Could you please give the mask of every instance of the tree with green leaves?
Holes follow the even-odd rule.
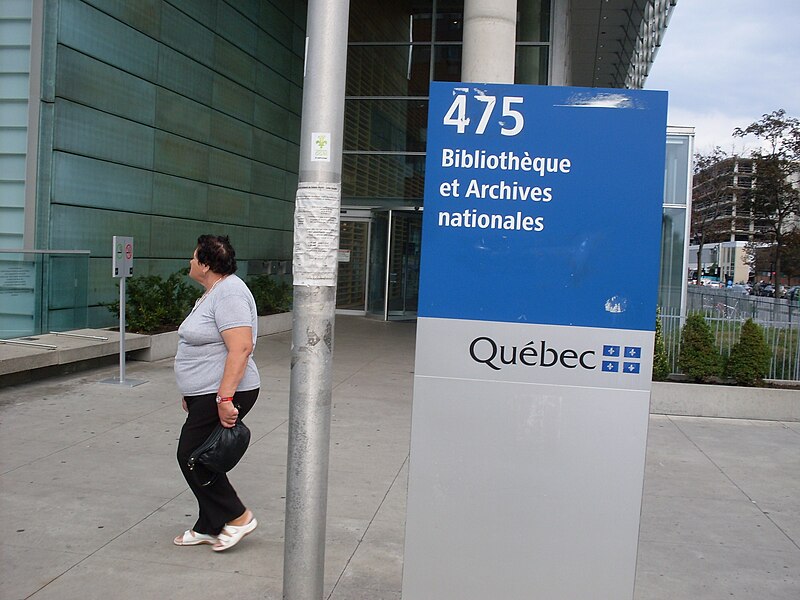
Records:
[[[665,345],[660,310],[657,309],[655,330],[654,353],[653,370],[652,379],[656,381],[662,381],[666,380],[670,373],[670,367]]]
[[[763,240],[773,243],[773,281],[777,288],[781,271],[782,255],[796,215],[800,214],[800,191],[796,184],[800,163],[800,120],[786,116],[785,110],[780,109],[763,115],[761,119],[744,128],[737,128],[732,135],[736,137],[754,136],[762,145],[750,154],[755,162],[755,175],[754,186],[749,200],[750,208],[757,235]]]
[[[742,326],[740,338],[731,350],[727,365],[727,373],[741,385],[750,386],[763,384],[763,380],[769,373],[771,354],[769,346],[765,340],[762,328],[754,323],[752,319],[748,319]]]
[[[783,272],[788,276],[788,286],[800,281],[800,227],[795,227],[785,237],[785,245],[782,255],[782,266]]]
[[[678,365],[680,371],[695,381],[699,382],[711,377],[721,375],[722,359],[715,345],[714,335],[701,313],[695,313],[688,316],[681,334],[681,345],[679,354]]]

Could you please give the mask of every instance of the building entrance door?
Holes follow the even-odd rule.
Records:
[[[386,320],[399,320],[416,318],[418,301],[420,245],[422,223],[421,212],[414,210],[389,209],[373,211],[372,226],[372,237],[370,247],[370,279],[368,293],[367,311],[369,315]]]
[[[367,263],[370,221],[368,217],[360,219],[347,218],[343,217],[340,222],[340,234],[338,268],[336,303],[336,310],[344,312],[353,312],[363,315],[365,311],[367,280]]]

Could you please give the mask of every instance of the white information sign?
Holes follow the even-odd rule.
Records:
[[[133,237],[113,236],[112,265],[113,276],[125,278],[133,276]]]
[[[311,154],[310,159],[313,162],[320,161],[329,162],[331,159],[331,134],[327,132],[312,132]]]
[[[666,121],[665,92],[431,82],[414,389],[402,600],[456,599],[461,600],[632,600],[645,458],[659,265]]]
[[[295,207],[294,249],[293,267],[294,285],[305,286],[335,286],[339,253],[339,213],[341,190],[340,184],[318,183],[301,183],[297,191]]]

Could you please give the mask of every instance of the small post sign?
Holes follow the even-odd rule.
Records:
[[[112,264],[113,276],[124,278],[133,276],[133,237],[113,236],[113,245]]]
[[[104,380],[101,382],[134,387],[146,381],[126,379],[125,369],[126,365],[125,343],[126,313],[126,280],[133,275],[134,237],[113,236],[112,241],[112,276],[120,279],[119,286],[120,293],[119,300],[119,331],[120,335],[119,346],[119,377]]]
[[[422,253],[403,585],[403,600],[437,598],[527,600],[632,598],[643,480],[659,270],[666,126],[666,92],[433,82],[430,93]]]

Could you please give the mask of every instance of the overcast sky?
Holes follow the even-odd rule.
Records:
[[[730,136],[736,127],[745,127],[767,113],[783,107],[789,116],[800,118],[800,0],[678,0],[673,12],[662,43],[645,84],[646,89],[668,90],[669,94],[669,124],[696,127],[695,152],[708,153],[716,144],[729,153],[745,154],[756,145],[751,141]]]

